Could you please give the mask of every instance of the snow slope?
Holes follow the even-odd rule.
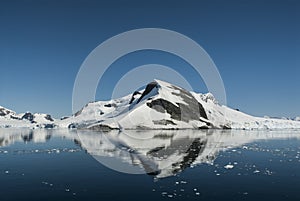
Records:
[[[191,92],[198,101],[203,105],[206,110],[208,114],[208,119],[212,121],[216,124],[220,124],[222,123],[228,126],[233,129],[243,129],[247,130],[256,129],[299,129],[300,127],[299,122],[293,120],[285,119],[269,118],[255,117],[236,110],[230,108],[222,105],[219,105],[210,93],[206,94],[198,94]]]

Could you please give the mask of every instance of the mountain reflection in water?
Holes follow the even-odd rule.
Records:
[[[151,130],[139,131],[129,130],[121,132],[117,131],[113,131],[106,133],[91,131],[48,129],[38,129],[34,130],[24,129],[0,129],[0,148],[11,145],[16,142],[22,142],[46,143],[50,140],[52,136],[60,136],[74,141],[74,143],[91,155],[98,161],[109,168],[122,172],[134,174],[141,174],[145,173],[152,175],[156,178],[162,178],[178,174],[187,168],[203,163],[213,164],[219,152],[236,147],[258,140],[296,138],[300,138],[299,132],[293,131],[261,131],[207,130],[203,131],[195,130],[178,130],[174,131],[166,130]]]

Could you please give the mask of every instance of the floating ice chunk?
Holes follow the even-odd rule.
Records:
[[[7,170],[6,169],[5,174],[9,174],[9,171]]]
[[[198,196],[201,194],[198,192],[194,193]]]
[[[265,174],[270,175],[274,174],[273,173],[273,172],[267,169],[265,170]]]
[[[259,170],[255,170],[253,173],[255,174],[261,172]]]
[[[231,169],[235,167],[231,164],[228,164],[223,167],[226,169]]]

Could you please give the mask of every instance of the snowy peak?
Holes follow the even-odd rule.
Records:
[[[148,84],[140,96],[136,101],[130,101],[134,104],[138,104],[142,101],[146,100],[146,105],[151,108],[159,112],[163,113],[165,112],[171,115],[174,119],[181,120],[187,122],[190,120],[199,120],[201,117],[207,119],[207,116],[203,107],[194,97],[191,93],[179,87],[160,80],[155,80]],[[133,100],[136,93],[134,91],[132,98]],[[190,108],[186,108],[189,106]]]
[[[160,80],[155,80],[148,84],[142,89],[133,93],[127,103],[129,105],[123,104],[123,110],[116,111],[113,119],[104,119],[100,122],[87,127],[95,130],[109,127],[116,129],[171,129],[212,128],[212,124],[208,119],[207,115],[203,107],[190,92],[182,88]]]

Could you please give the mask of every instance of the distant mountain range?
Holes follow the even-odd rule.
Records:
[[[0,128],[19,127],[40,128],[52,128],[57,127],[57,120],[51,117],[51,115],[38,113],[33,114],[29,112],[18,114],[17,113],[13,111],[0,106]]]
[[[50,115],[37,113],[33,114],[29,112],[21,114],[17,114],[13,111],[0,106],[0,127],[18,127],[41,128],[54,128],[87,129],[107,131],[109,130],[152,129],[209,129],[213,128],[222,129],[243,129],[247,130],[256,129],[296,129],[300,128],[300,118],[298,117],[293,120],[289,119],[268,118],[254,117],[219,104],[211,93],[203,94],[188,91],[172,84],[159,80],[154,80],[142,89],[134,92],[131,94],[121,98],[108,101],[100,101],[89,103],[80,110],[70,117],[66,117],[59,119],[53,119]]]

